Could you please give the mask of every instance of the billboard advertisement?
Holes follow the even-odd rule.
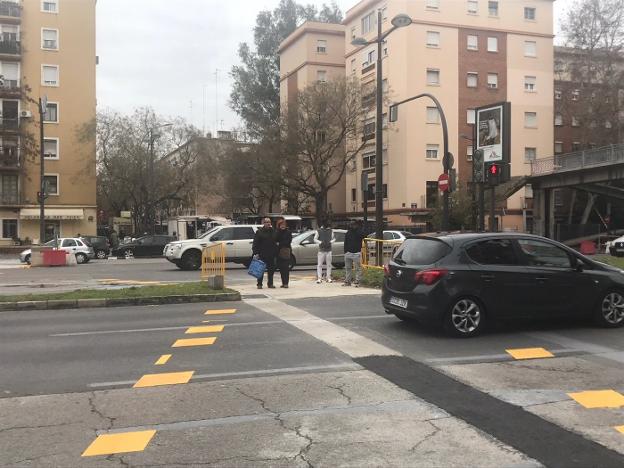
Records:
[[[484,158],[484,162],[503,161],[503,149],[504,117],[503,104],[490,107],[481,108],[476,111],[477,139],[477,149],[483,151]]]

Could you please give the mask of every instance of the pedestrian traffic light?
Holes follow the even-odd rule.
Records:
[[[485,176],[488,183],[491,186],[499,185],[501,181],[502,167],[501,163],[494,163],[486,163],[486,172]]]
[[[484,182],[484,171],[483,150],[474,150],[472,159],[473,171],[473,182],[481,183]]]

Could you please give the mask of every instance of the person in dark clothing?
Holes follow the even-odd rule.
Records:
[[[355,267],[355,286],[358,287],[361,280],[362,273],[361,262],[361,255],[362,243],[365,237],[361,225],[357,220],[349,225],[349,227],[345,235],[344,247],[345,269],[345,280],[343,286],[351,286],[352,278],[352,268]]]
[[[263,227],[257,230],[255,234],[252,247],[252,251],[254,258],[262,260],[266,265],[266,270],[268,279],[266,284],[270,288],[274,288],[273,282],[275,269],[275,259],[277,255],[277,244],[275,238],[275,233],[269,218],[263,218]],[[262,289],[264,275],[256,281],[258,289]]]
[[[281,288],[288,288],[290,267],[291,250],[292,234],[288,228],[287,224],[284,218],[279,218],[276,224],[277,231],[276,238],[278,251],[277,256],[277,267],[280,272],[282,284]]]

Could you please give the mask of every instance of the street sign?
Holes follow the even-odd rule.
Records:
[[[445,192],[449,190],[449,175],[444,173],[439,176],[438,181],[438,188],[441,192]]]

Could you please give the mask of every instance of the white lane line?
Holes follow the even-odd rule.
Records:
[[[342,364],[337,364],[314,366],[308,366],[259,370],[224,373],[200,374],[194,374],[191,381],[216,378],[231,378],[249,376],[256,376],[293,373],[303,373],[317,371],[354,371],[363,369],[360,365],[353,363],[346,363]],[[99,382],[87,384],[87,387],[95,388],[132,385],[137,382],[135,378],[134,380],[106,382]]]

